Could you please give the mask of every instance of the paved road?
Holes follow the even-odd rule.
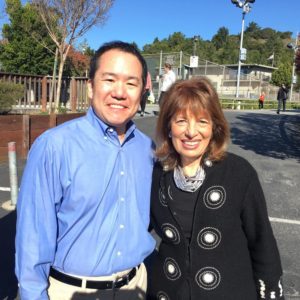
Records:
[[[286,299],[300,300],[300,261],[299,257],[300,243],[300,137],[300,112],[287,112],[278,116],[274,111],[262,110],[264,111],[226,111],[225,114],[231,126],[231,142],[229,150],[248,159],[258,172],[267,200],[268,209],[274,233],[276,237],[281,255],[284,272],[284,283]],[[15,299],[17,291],[17,285],[13,274],[14,258],[15,212],[11,212],[0,209],[0,242],[1,246],[0,265],[0,299]],[[157,106],[148,106],[148,112],[143,118],[138,115],[135,119],[138,127],[154,139],[154,131],[156,119],[153,112],[157,110]],[[0,206],[6,200],[10,198],[9,192],[1,192],[1,187],[9,187],[8,169],[6,164],[0,164]],[[18,161],[19,175],[21,177],[24,162]]]

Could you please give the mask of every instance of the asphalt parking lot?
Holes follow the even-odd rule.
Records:
[[[300,300],[300,261],[299,257],[300,249],[300,111],[288,111],[279,115],[270,110],[254,110],[252,111],[226,111],[225,115],[231,126],[231,143],[228,150],[247,158],[256,169],[259,175],[267,201],[269,215],[274,233],[277,241],[281,256],[284,273],[283,278],[286,299]],[[0,299],[17,299],[17,284],[14,274],[14,241],[16,216],[14,210],[3,209],[3,204],[10,200],[8,164],[1,162],[0,167],[0,242],[1,246],[0,263]],[[144,117],[137,116],[135,120],[139,128],[153,138],[156,119],[155,114],[157,106],[153,105],[147,107],[147,112]],[[18,167],[19,183],[25,161],[18,160]]]

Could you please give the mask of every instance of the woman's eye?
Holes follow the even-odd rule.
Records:
[[[209,123],[208,120],[204,119],[199,120],[199,123],[202,124],[208,124]]]
[[[176,122],[178,124],[185,124],[186,122],[186,120],[184,119],[177,119]]]

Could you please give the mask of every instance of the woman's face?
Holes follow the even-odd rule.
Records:
[[[192,113],[189,110],[186,115],[182,113],[179,113],[174,116],[171,121],[171,135],[172,143],[176,151],[180,155],[181,163],[182,167],[193,164],[200,164],[201,159],[207,148],[209,144],[213,134],[213,126],[212,121],[208,113],[204,111],[197,115],[197,116]]]

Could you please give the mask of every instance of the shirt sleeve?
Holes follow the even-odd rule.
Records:
[[[58,161],[55,160],[51,147],[45,138],[42,137],[37,140],[31,149],[23,175],[17,205],[17,221],[16,244],[16,273],[19,283],[19,289],[22,300],[48,299],[47,289],[48,287],[48,277],[50,266],[53,263],[56,246],[57,230],[56,208],[62,196],[58,173],[59,167]]]
[[[262,188],[257,175],[255,171],[254,177],[250,180],[246,194],[245,200],[243,204],[242,216],[243,227],[248,241],[248,245],[251,257],[255,283],[257,287],[258,299],[284,299],[283,294],[282,281],[281,283],[282,270],[279,252],[268,217],[266,203]]]

